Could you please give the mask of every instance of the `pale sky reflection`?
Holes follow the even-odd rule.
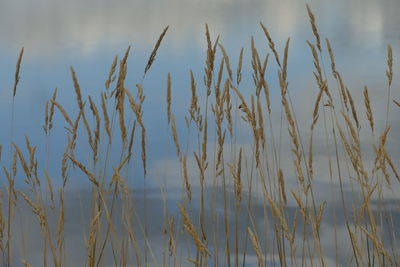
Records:
[[[35,53],[50,56],[59,52],[66,48],[71,48],[82,53],[91,53],[118,44],[134,43],[143,48],[151,43],[165,25],[171,25],[171,33],[170,43],[179,48],[193,46],[193,40],[203,43],[204,23],[208,23],[215,33],[221,33],[226,36],[240,37],[262,21],[271,28],[275,37],[279,39],[304,34],[304,27],[308,30],[305,1],[291,0],[278,1],[270,0],[226,0],[222,1],[208,0],[204,1],[194,0],[184,1],[180,0],[158,1],[153,0],[85,1],[72,0],[68,1],[57,1],[40,0],[33,2],[26,0],[17,1],[3,0],[0,11],[0,39],[3,47],[11,49],[24,45]],[[351,2],[338,0],[333,7],[331,1],[315,1],[308,1],[317,15],[319,28],[333,30],[335,39],[349,39],[355,41],[359,40],[379,43],[394,31],[393,25],[398,25],[398,17],[392,15],[391,9],[398,9],[400,4],[392,1],[380,1],[372,0]],[[389,12],[389,16],[382,15]]]

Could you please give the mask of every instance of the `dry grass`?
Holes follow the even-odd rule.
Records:
[[[197,74],[190,71],[188,110],[173,112],[174,98],[171,89],[171,73],[166,74],[166,125],[171,131],[171,149],[175,148],[182,188],[172,206],[166,193],[169,188],[162,187],[160,195],[164,202],[163,214],[150,215],[164,224],[163,229],[151,234],[149,216],[155,207],[149,206],[146,183],[149,159],[153,156],[147,150],[147,131],[143,114],[146,88],[145,77],[152,66],[169,26],[164,29],[157,40],[146,64],[142,80],[131,89],[127,84],[129,47],[119,62],[117,55],[113,60],[97,104],[95,96],[84,96],[74,69],[70,69],[76,97],[76,112],[68,111],[57,96],[57,87],[44,106],[44,128],[47,145],[45,159],[37,159],[38,149],[27,136],[24,147],[10,139],[10,157],[4,155],[0,144],[0,162],[11,162],[8,168],[3,166],[5,186],[0,189],[0,248],[3,266],[30,265],[31,260],[26,252],[18,260],[12,251],[18,245],[13,238],[19,230],[14,214],[20,210],[19,196],[38,220],[43,266],[69,266],[68,258],[70,254],[65,245],[68,223],[67,197],[68,185],[83,173],[89,180],[92,192],[89,211],[82,216],[82,225],[87,225],[83,238],[86,248],[86,257],[80,260],[88,266],[107,266],[111,261],[114,266],[185,266],[189,263],[199,266],[244,266],[250,263],[251,255],[255,256],[259,266],[327,266],[330,259],[338,266],[396,266],[400,264],[396,240],[398,227],[394,224],[395,214],[390,206],[387,191],[396,197],[399,181],[398,158],[390,154],[389,146],[394,128],[389,125],[390,94],[394,79],[392,46],[388,45],[386,78],[388,86],[385,129],[379,128],[379,117],[368,87],[364,85],[363,98],[365,116],[358,107],[359,102],[347,86],[334,57],[334,43],[326,39],[326,51],[322,45],[316,17],[310,7],[306,6],[315,43],[308,41],[303,45],[310,49],[309,59],[315,67],[310,72],[310,79],[315,79],[315,103],[310,109],[311,124],[307,126],[296,115],[297,99],[290,93],[296,86],[288,71],[290,55],[290,38],[283,44],[275,43],[267,27],[260,23],[260,30],[267,38],[266,43],[276,62],[276,70],[269,66],[269,53],[262,54],[251,37],[249,55],[251,77],[242,77],[247,71],[245,50],[241,48],[236,63],[217,36],[213,42],[209,27],[205,25],[206,58],[204,65],[204,85],[198,85]],[[50,133],[56,127],[65,128],[66,144],[60,159],[60,174],[50,173]],[[137,193],[132,184],[143,178],[143,213],[134,201]],[[12,94],[14,103],[22,64],[23,48],[18,57]],[[321,195],[316,174],[330,177],[332,187]],[[252,92],[240,89],[242,78],[253,82]],[[328,257],[326,236],[335,247],[335,258]],[[266,73],[277,73],[277,84],[270,80]],[[325,150],[326,158],[314,152],[316,146]],[[16,179],[24,180],[24,188],[15,188]],[[325,71],[326,60],[330,60],[331,74]],[[369,133],[370,140],[366,149],[363,137]],[[326,220],[331,220],[333,231],[327,231]],[[280,96],[270,96],[270,89],[280,92]],[[347,242],[348,248],[342,250],[340,242]],[[57,110],[63,116],[63,121],[57,120]],[[60,175],[62,182],[58,187],[55,179]],[[351,188],[351,197],[345,194],[346,188]],[[338,233],[342,225],[345,229],[343,236]],[[139,138],[135,138],[136,127],[140,132]],[[398,100],[392,99],[394,105],[400,106]],[[250,134],[244,137],[241,128]],[[283,140],[287,140],[288,147],[283,146]],[[322,174],[320,166],[327,166]],[[161,237],[155,243],[153,236]],[[139,166],[144,173],[136,172]]]

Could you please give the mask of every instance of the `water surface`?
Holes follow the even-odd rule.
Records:
[[[235,68],[241,47],[245,49],[242,90],[246,96],[254,92],[251,76],[250,40],[254,35],[255,45],[263,56],[269,51],[268,44],[259,24],[260,21],[269,29],[279,53],[283,52],[285,42],[290,36],[288,79],[297,119],[307,125],[300,128],[307,141],[313,106],[318,89],[313,76],[313,62],[306,40],[314,41],[304,1],[292,0],[277,1],[273,0],[210,0],[130,1],[126,0],[114,1],[59,1],[39,0],[34,2],[27,0],[16,1],[2,0],[0,4],[0,117],[3,127],[0,133],[0,142],[3,146],[2,164],[9,165],[10,141],[23,145],[25,133],[38,148],[38,155],[46,159],[46,150],[50,152],[46,165],[53,177],[55,185],[60,183],[59,174],[60,162],[66,140],[64,125],[61,115],[57,115],[55,129],[48,139],[43,133],[44,107],[54,88],[58,88],[58,99],[73,116],[77,114],[73,85],[69,69],[72,65],[76,71],[84,96],[91,95],[97,100],[115,55],[122,56],[128,46],[132,46],[128,64],[127,87],[134,89],[136,83],[143,83],[146,98],[143,111],[147,132],[148,162],[149,170],[147,186],[156,190],[162,187],[173,192],[167,203],[172,209],[176,209],[176,194],[180,195],[181,179],[175,150],[167,123],[165,97],[167,72],[171,72],[173,93],[173,110],[177,119],[178,136],[186,136],[184,118],[190,103],[190,80],[189,71],[193,70],[200,91],[204,94],[203,71],[206,54],[205,23],[209,24],[212,40],[220,34],[220,42],[229,54],[232,64]],[[307,1],[315,13],[318,28],[322,39],[329,38],[333,47],[337,66],[354,97],[356,105],[363,111],[363,87],[369,87],[378,132],[382,131],[385,125],[387,90],[386,69],[387,44],[393,45],[395,75],[390,98],[400,99],[398,69],[400,31],[398,31],[400,2],[393,0]],[[318,197],[324,198],[331,184],[327,162],[329,154],[325,147],[323,128],[318,128],[315,137],[315,186]],[[400,143],[398,110],[391,104],[389,121],[392,126],[388,149],[397,164],[400,154],[397,148]],[[277,66],[271,56],[267,75],[271,85],[272,108],[276,115],[275,120],[279,126],[280,104],[280,94],[276,76]],[[157,54],[156,62],[142,81],[144,68],[158,36],[168,24],[169,29]],[[21,47],[25,49],[14,108],[12,116],[12,90],[16,60]],[[72,176],[69,187],[74,194],[89,185],[84,178]],[[282,141],[282,167],[290,161],[290,145],[288,137]],[[131,183],[137,188],[143,188],[142,172],[139,161],[131,168],[139,180]],[[238,129],[244,141],[243,146],[251,150],[248,129]],[[323,62],[325,72],[330,76],[330,62],[327,54]],[[370,135],[362,134],[362,145],[370,148]],[[324,239],[330,240],[332,228],[327,221]],[[346,182],[345,187],[351,200],[351,182]],[[337,193],[337,181],[333,181],[335,187],[328,192],[332,196]],[[194,187],[199,184],[194,170],[192,176]],[[393,191],[387,194],[392,198],[399,198]],[[195,170],[195,162],[192,156],[189,163]],[[367,120],[363,117],[363,129],[368,127]],[[371,151],[366,161],[371,163],[373,155]],[[19,179],[16,183],[23,186],[23,180]],[[338,228],[345,235],[344,226]],[[326,249],[331,248],[327,240]],[[140,151],[140,144],[134,147]],[[333,201],[331,209],[337,204]]]

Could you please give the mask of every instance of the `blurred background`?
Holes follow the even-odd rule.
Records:
[[[290,37],[288,72],[289,88],[298,120],[306,125],[302,129],[306,142],[314,103],[319,89],[314,81],[312,56],[306,40],[314,41],[305,4],[303,0],[134,0],[84,0],[35,0],[0,0],[0,142],[3,146],[2,165],[9,166],[10,140],[23,146],[25,133],[37,147],[38,158],[45,158],[48,150],[51,156],[46,163],[56,186],[62,182],[59,176],[61,156],[65,149],[66,139],[63,117],[56,115],[55,128],[49,139],[43,133],[45,103],[51,96],[54,88],[58,88],[58,99],[73,117],[78,113],[70,70],[71,65],[75,69],[84,97],[91,95],[98,102],[113,59],[117,55],[121,58],[128,46],[132,46],[128,61],[127,88],[134,89],[136,83],[142,83],[146,98],[143,109],[147,135],[148,159],[148,185],[151,211],[159,213],[163,202],[158,190],[166,190],[169,207],[175,209],[182,183],[179,164],[167,122],[165,97],[167,74],[172,73],[172,108],[177,121],[178,137],[186,134],[184,117],[190,104],[190,70],[193,70],[200,94],[204,95],[203,74],[206,57],[205,23],[209,25],[212,41],[219,37],[231,60],[231,64],[236,67],[240,49],[244,48],[243,82],[240,89],[245,96],[254,92],[251,70],[250,39],[254,37],[255,45],[262,55],[270,52],[267,41],[260,26],[260,21],[268,28],[279,53],[283,53],[285,42]],[[363,110],[363,88],[368,85],[378,132],[382,131],[385,124],[387,93],[387,45],[392,44],[394,59],[394,78],[391,98],[400,99],[399,87],[400,17],[400,1],[394,0],[311,0],[307,2],[314,12],[321,39],[329,38],[335,55],[336,64],[352,94],[359,109]],[[317,195],[324,197],[331,182],[327,170],[327,152],[325,148],[323,127],[315,132],[315,183]],[[69,177],[70,199],[68,210],[74,211],[81,202],[85,203],[90,185],[85,177]],[[399,159],[400,131],[399,109],[391,104],[389,119],[391,127],[388,149],[395,160]],[[277,82],[277,65],[271,56],[267,74],[271,87],[272,109],[278,126],[281,114],[280,91]],[[161,32],[169,24],[169,29],[157,53],[156,60],[143,81],[144,67]],[[17,59],[22,46],[24,50],[14,110],[12,115],[12,90]],[[139,177],[133,184],[140,201],[143,184],[139,160],[131,170]],[[282,139],[282,162],[290,162],[290,139]],[[327,221],[324,238],[329,249],[332,229]],[[239,128],[245,148],[251,137],[245,128]],[[80,237],[79,219],[67,231]],[[323,60],[324,68],[331,81],[329,56]],[[370,146],[370,136],[361,134],[362,146]],[[398,196],[393,191],[388,193],[395,204]],[[196,169],[194,158],[189,158],[189,165]],[[197,179],[195,171],[191,177],[196,188]],[[338,227],[338,232],[346,236],[345,228]],[[17,185],[24,186],[23,179],[15,181]],[[90,149],[86,155],[82,154],[82,158],[90,158]],[[329,194],[337,194],[335,186]],[[363,116],[364,128],[369,126]],[[30,258],[36,258],[34,249]],[[374,159],[372,153],[366,161]],[[398,222],[398,212],[393,215]],[[334,200],[329,208],[336,206]],[[159,225],[155,224],[154,229],[159,230]],[[351,195],[350,184],[347,194]],[[140,145],[136,146],[139,155]]]

